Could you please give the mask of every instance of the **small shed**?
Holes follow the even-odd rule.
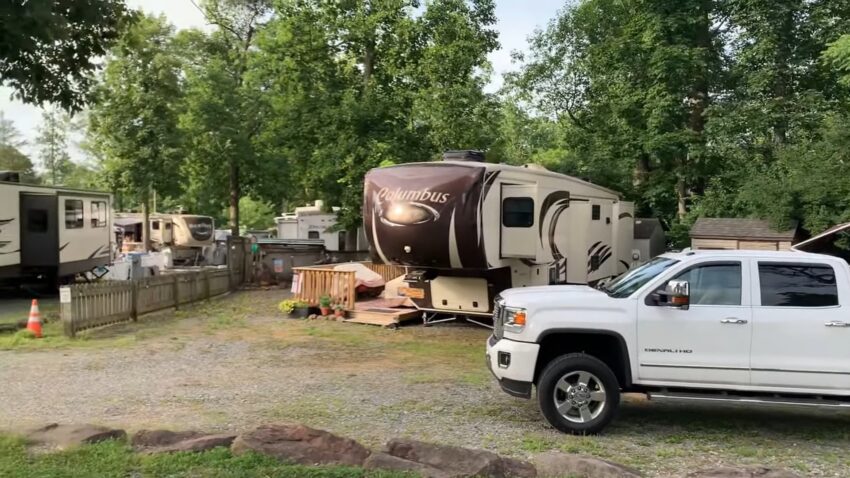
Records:
[[[799,232],[798,224],[793,221],[790,228],[783,230],[777,230],[766,220],[743,218],[699,218],[692,227],[690,233],[692,249],[740,249],[763,250],[789,250],[798,238]]]
[[[666,237],[661,223],[658,219],[652,218],[636,218],[634,222],[634,248],[638,251],[639,257],[639,261],[643,262],[651,259],[665,252],[666,248]]]

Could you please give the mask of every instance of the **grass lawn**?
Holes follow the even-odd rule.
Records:
[[[128,445],[122,442],[106,442],[66,451],[44,454],[29,454],[24,440],[14,437],[0,435],[0,476],[7,478],[49,478],[166,477],[212,477],[351,478],[365,477],[382,478],[397,478],[414,476],[409,474],[367,471],[348,467],[309,467],[282,464],[271,458],[255,454],[233,456],[228,449],[222,448],[203,453],[185,453],[142,455],[134,453]]]

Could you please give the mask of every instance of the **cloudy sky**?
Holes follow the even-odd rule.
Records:
[[[544,26],[568,0],[496,0],[499,21],[497,28],[500,34],[501,49],[490,56],[495,72],[494,85],[499,84],[501,74],[512,69],[510,54],[512,50],[525,50],[527,43],[526,38],[537,28]],[[129,6],[142,9],[147,12],[166,15],[170,22],[179,28],[203,27],[206,21],[189,0],[128,0]],[[24,149],[34,158],[38,155],[33,146],[41,116],[41,110],[35,106],[25,105],[10,98],[12,91],[5,87],[0,87],[0,109],[7,119],[12,119],[31,145]],[[79,153],[73,155],[78,158]]]

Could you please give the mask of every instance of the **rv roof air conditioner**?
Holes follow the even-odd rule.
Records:
[[[7,182],[11,182],[20,183],[20,175],[18,172],[10,171],[0,171],[0,181]]]
[[[485,162],[485,156],[482,151],[468,150],[452,150],[444,152],[442,157],[443,161],[455,161],[478,162]]]
[[[528,163],[523,166],[524,168],[533,170],[544,171],[548,171],[548,170],[545,166],[538,164],[532,163]]]

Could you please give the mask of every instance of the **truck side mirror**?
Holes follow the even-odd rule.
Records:
[[[655,305],[679,308],[685,310],[689,308],[689,285],[688,281],[674,280],[670,280],[666,285],[664,289],[660,289],[654,293],[649,297]]]
[[[668,305],[685,309],[687,309],[689,305],[689,282],[682,280],[672,280],[667,283],[664,292],[668,299]]]

